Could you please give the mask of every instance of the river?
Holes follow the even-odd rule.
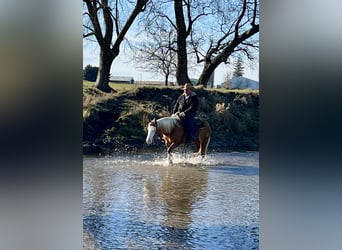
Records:
[[[120,155],[107,157],[84,157],[83,190],[83,233],[84,249],[238,249],[259,249],[259,152],[229,152],[227,153],[210,153],[203,162],[200,157],[186,156],[178,152],[174,156],[174,164],[169,165],[164,154],[145,153]]]

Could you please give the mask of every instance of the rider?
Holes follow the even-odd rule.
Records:
[[[193,92],[194,89],[192,85],[188,83],[186,83],[183,88],[184,92],[179,96],[173,109],[173,114],[174,114],[178,115],[181,119],[183,123],[186,134],[186,143],[191,143],[194,139],[195,135],[194,126],[194,119],[199,105],[197,93]]]

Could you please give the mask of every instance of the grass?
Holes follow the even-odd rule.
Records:
[[[134,84],[128,84],[114,83],[110,83],[109,86],[119,92],[122,92],[134,89],[137,86]],[[84,88],[88,88],[95,87],[95,82],[92,82],[83,80],[83,86]]]
[[[150,87],[163,88],[180,89],[182,87],[178,86],[172,86],[152,85],[144,85],[130,84],[114,83],[110,83],[109,86],[121,93],[127,91],[135,90],[136,89],[140,87],[146,87],[146,86]],[[205,90],[211,91],[215,91],[225,93],[237,93],[246,94],[253,93],[258,94],[260,90],[244,89],[241,90],[237,89],[231,89],[219,88],[216,88],[212,89],[207,89]],[[90,88],[95,87],[95,82],[85,81],[84,79],[83,84],[83,88]],[[202,87],[198,87],[196,88],[200,88]]]

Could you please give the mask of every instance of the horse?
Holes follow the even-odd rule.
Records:
[[[172,164],[172,150],[180,145],[185,143],[185,133],[184,128],[180,119],[178,116],[172,116],[170,117],[164,117],[157,120],[155,118],[149,122],[147,128],[147,132],[146,143],[151,144],[155,135],[155,134],[162,135],[165,144],[168,157],[169,163]],[[194,124],[201,124],[198,128],[195,126],[196,135],[194,143],[196,148],[195,153],[200,154],[202,158],[206,155],[211,136],[211,129],[209,123],[196,118]]]

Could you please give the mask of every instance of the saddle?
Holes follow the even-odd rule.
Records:
[[[204,124],[202,120],[198,118],[195,118],[194,123],[195,132],[196,131],[199,129],[204,127]]]

